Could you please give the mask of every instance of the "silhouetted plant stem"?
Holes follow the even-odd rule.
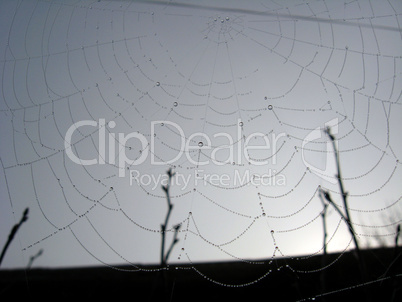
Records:
[[[178,241],[177,235],[180,228],[180,225],[178,225],[174,226],[175,234],[174,232],[174,237],[170,246],[167,253],[165,255],[165,251],[166,231],[171,212],[173,208],[173,204],[171,203],[170,196],[170,190],[171,180],[174,175],[174,172],[173,174],[170,168],[167,173],[168,173],[168,181],[167,185],[163,186],[162,187],[166,195],[168,210],[166,215],[164,224],[161,225],[161,233],[162,237],[161,248],[161,266],[164,267],[167,263],[167,261],[174,246]]]
[[[171,296],[173,292],[173,287],[171,292],[169,293],[168,277],[167,272],[168,267],[167,263],[170,255],[174,247],[177,243],[179,241],[178,237],[178,233],[181,226],[180,224],[173,226],[174,231],[174,235],[171,243],[166,253],[165,254],[166,239],[166,235],[170,216],[173,208],[173,204],[171,203],[170,192],[171,181],[174,174],[170,168],[167,172],[168,176],[168,181],[166,185],[162,185],[162,188],[166,195],[167,205],[167,211],[164,222],[161,226],[161,253],[160,257],[161,267],[163,270],[159,276],[162,278],[163,286],[163,297],[167,299]]]
[[[391,277],[392,291],[390,300],[391,302],[396,301],[396,297],[398,292],[402,291],[402,287],[399,280],[397,280],[397,275],[400,269],[398,270],[399,267],[401,267],[402,252],[401,252],[399,247],[398,246],[398,240],[400,233],[400,225],[398,224],[396,229],[395,242],[394,251],[394,255],[393,259],[386,270],[382,277],[386,277],[389,276]]]
[[[340,191],[342,197],[345,214],[340,210],[338,206],[334,203],[329,193],[330,192],[323,191],[324,196],[327,200],[335,209],[346,223],[347,223],[349,231],[350,232],[355,246],[355,250],[359,265],[361,275],[363,282],[367,280],[368,276],[366,267],[363,259],[355,232],[353,226],[349,212],[347,201],[347,197],[348,193],[344,189],[341,173],[339,156],[339,152],[336,145],[336,140],[334,136],[330,133],[330,128],[326,128],[325,132],[331,140],[335,156],[337,171],[336,178],[337,178]],[[366,297],[367,301],[372,300],[369,294],[366,289]]]
[[[327,236],[326,217],[326,214],[328,205],[329,204],[324,201],[323,194],[324,194],[322,190],[320,188],[319,193],[319,197],[322,203],[324,208],[321,214],[322,219],[323,223],[323,251],[324,255],[327,255],[327,250],[326,246]]]
[[[327,240],[327,231],[326,220],[326,216],[328,205],[328,204],[324,199],[323,195],[324,195],[323,191],[320,189],[318,193],[320,199],[323,205],[323,210],[321,214],[322,219],[323,223],[323,255],[321,259],[321,263],[322,267],[325,267],[327,263],[327,248],[326,244]],[[326,292],[326,287],[327,289],[326,282],[326,270],[322,270],[321,274],[320,275],[321,289],[323,293]],[[323,301],[325,301],[325,298],[323,298]]]
[[[339,208],[336,203],[334,203],[329,193],[330,192],[322,191],[329,204],[331,204],[341,217],[347,224],[348,225],[348,229],[352,236],[352,238],[354,242],[358,256],[360,256],[360,251],[357,239],[354,231],[353,226],[351,222],[343,213]]]
[[[181,225],[180,224],[175,226],[174,227],[174,231],[175,229],[174,236],[174,237],[168,250],[165,257],[165,261],[167,264],[168,257],[169,259],[170,254],[173,249],[174,245],[180,240],[177,238],[179,229],[180,229]]]
[[[335,137],[330,133],[330,129],[327,127],[326,132],[330,139],[332,143],[334,151],[336,161],[337,171],[337,175],[336,175],[342,198],[343,202],[343,206],[345,211],[345,216],[342,212],[332,200],[328,192],[324,192],[324,195],[326,198],[332,205],[345,221],[347,223],[348,227],[353,239],[358,257],[362,256],[361,255],[359,245],[354,230],[350,216],[347,201],[347,192],[345,192],[342,180],[340,167],[339,154],[336,146]]]
[[[396,229],[395,242],[395,249],[397,249],[398,245],[398,241],[400,233],[400,225],[398,224]]]
[[[33,263],[38,257],[42,255],[43,251],[41,248],[37,253],[37,254],[34,255],[30,257],[30,260],[27,267],[28,267],[29,270],[31,268]]]
[[[13,227],[8,237],[8,239],[6,243],[3,248],[2,252],[0,256],[0,267],[6,252],[9,246],[13,239],[14,239],[15,235],[22,224],[26,221],[27,221],[28,217],[29,208],[26,208],[24,211],[22,216],[19,222],[13,226]]]

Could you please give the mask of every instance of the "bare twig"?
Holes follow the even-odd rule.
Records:
[[[397,274],[396,272],[400,266],[401,262],[402,254],[398,247],[398,240],[400,233],[400,226],[398,223],[396,230],[395,240],[394,255],[393,259],[384,273],[381,277],[385,277],[390,276],[394,280],[393,283],[393,287],[390,301],[395,301],[395,297],[397,292],[400,291],[401,286],[399,281],[398,283],[396,279]]]
[[[161,263],[161,268],[168,268],[167,262],[172,251],[174,247],[177,243],[179,241],[177,237],[181,226],[181,224],[176,224],[178,225],[173,226],[174,234],[172,241],[168,250],[165,255],[166,236],[169,220],[173,206],[171,202],[170,195],[170,191],[171,181],[174,174],[170,168],[167,172],[168,176],[168,181],[166,185],[162,185],[162,190],[166,193],[167,207],[167,211],[164,223],[161,226],[161,236],[162,236],[160,261]],[[160,273],[158,278],[162,283],[163,292],[161,292],[165,299],[169,299],[167,298],[173,294],[174,283],[170,294],[169,293],[169,278],[167,270],[163,269]]]
[[[324,193],[324,192],[321,188],[319,191],[319,197],[322,203],[324,208],[321,214],[322,219],[323,223],[323,252],[325,256],[327,253],[326,243],[327,241],[327,234],[326,219],[326,215],[327,211],[328,203],[325,202],[323,197]]]
[[[181,224],[177,224],[179,225],[174,226],[175,234],[174,232],[174,237],[171,243],[170,247],[167,252],[165,258],[165,263],[167,263],[167,261],[174,246],[179,240],[177,237],[178,236],[178,232],[181,226]]]
[[[395,240],[394,253],[394,259],[400,258],[399,257],[401,254],[400,249],[398,247],[398,240],[400,235],[401,227],[400,229],[400,224],[398,224],[396,230]]]
[[[327,263],[327,235],[326,216],[328,207],[328,203],[325,201],[323,196],[324,194],[323,190],[320,187],[319,193],[319,197],[323,205],[323,210],[321,214],[322,219],[323,223],[323,255],[321,259],[322,268],[323,267],[325,267]],[[326,270],[322,270],[320,275],[320,279],[321,287],[323,293],[326,292],[327,286],[327,274]],[[325,301],[324,297],[322,301]]]
[[[345,211],[345,215],[343,214],[330,197],[329,192],[324,192],[324,195],[326,198],[346,222],[352,235],[356,250],[360,257],[360,250],[358,242],[353,227],[351,219],[347,202],[347,197],[348,193],[345,192],[342,180],[340,168],[339,153],[336,146],[335,137],[330,133],[330,128],[326,128],[325,132],[329,137],[332,143],[334,151],[336,162],[337,169],[337,173],[336,177],[337,177],[340,190],[343,202],[343,206]]]
[[[351,222],[343,213],[332,199],[329,193],[330,192],[322,191],[325,198],[334,208],[345,222],[347,223],[348,227],[349,230],[352,236],[352,238],[354,242],[358,256],[360,256],[360,251],[359,246],[353,226]]]
[[[345,192],[343,185],[340,168],[339,153],[337,149],[335,141],[335,137],[330,133],[330,128],[327,128],[326,131],[327,135],[328,135],[332,142],[335,156],[336,160],[337,172],[336,178],[337,177],[340,190],[343,201],[344,208],[346,216],[347,217],[345,217],[350,225],[352,231],[354,230],[353,229],[350,216],[349,211],[347,204],[347,192]],[[355,241],[356,249],[360,249],[359,248],[357,241]]]
[[[33,263],[36,259],[42,255],[43,251],[43,249],[41,249],[37,252],[38,253],[30,257],[30,260],[27,267],[28,267],[29,270],[31,268]]]
[[[399,223],[396,230],[395,243],[395,247],[396,249],[398,245],[398,241],[400,233],[400,226]]]
[[[29,207],[28,209],[27,207],[24,211],[22,216],[19,222],[13,226],[13,227],[8,237],[8,239],[6,243],[3,248],[2,252],[0,256],[0,266],[2,262],[6,252],[10,244],[14,238],[18,230],[23,223],[28,220]]]
[[[357,255],[359,265],[361,274],[363,281],[367,279],[368,275],[367,274],[367,270],[364,262],[362,256],[359,246],[356,234],[354,230],[349,211],[347,200],[348,193],[344,189],[343,183],[341,175],[340,165],[339,154],[336,144],[336,138],[331,133],[329,127],[325,129],[325,132],[331,140],[333,147],[336,161],[337,171],[336,177],[337,177],[339,187],[343,202],[343,206],[345,213],[340,210],[336,203],[334,203],[329,193],[330,192],[323,191],[324,196],[328,202],[332,205],[342,218],[347,224],[350,233],[354,242],[356,255]],[[368,301],[370,297],[368,293],[366,293]]]
[[[174,246],[178,241],[177,235],[180,228],[180,225],[178,225],[174,226],[174,231],[175,231],[173,240],[166,255],[165,254],[166,231],[170,215],[173,208],[173,204],[171,203],[170,196],[170,190],[171,180],[175,173],[174,174],[170,168],[167,173],[168,175],[168,181],[167,185],[163,185],[162,188],[166,195],[168,210],[166,215],[164,224],[161,225],[161,233],[162,237],[161,250],[161,266],[164,267],[167,263],[167,261]]]

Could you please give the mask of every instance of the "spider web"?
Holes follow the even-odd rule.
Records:
[[[319,188],[326,188],[340,202],[341,198],[335,176],[334,151],[323,131],[329,125],[335,132],[352,219],[360,241],[372,247],[380,237],[383,244],[392,244],[400,217],[401,144],[398,133],[401,129],[401,5],[396,1],[351,1],[345,3],[321,0],[308,2],[247,1],[247,8],[241,3],[192,2],[90,1],[56,1],[2,2],[1,33],[1,107],[2,139],[1,152],[3,199],[17,219],[24,208],[30,206],[30,226],[21,231],[20,246],[24,256],[43,248],[47,254],[38,259],[38,264],[53,266],[103,264],[113,267],[120,264],[132,264],[132,271],[138,271],[140,262],[155,263],[159,258],[161,225],[166,213],[165,195],[161,189],[168,167],[176,173],[171,187],[173,208],[167,235],[172,236],[173,226],[180,223],[179,241],[171,256],[172,263],[194,263],[201,261],[234,259],[256,265],[274,257],[321,254],[325,245],[328,250],[342,252],[354,247],[346,223],[330,208],[327,217],[329,240],[323,244],[321,215],[324,208],[317,195]],[[81,121],[93,121],[97,124],[74,128],[70,147],[65,147],[68,128]],[[81,159],[97,159],[96,165],[80,165],[70,160],[68,149]],[[148,156],[142,165],[120,163],[122,153],[134,161]],[[123,142],[119,134],[143,136],[148,144],[132,139]],[[11,266],[18,266],[17,260],[9,259]],[[307,272],[327,269],[310,267]],[[184,143],[191,147],[182,153]],[[269,148],[257,149],[268,142]]]

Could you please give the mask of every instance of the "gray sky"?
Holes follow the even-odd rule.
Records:
[[[168,228],[182,222],[178,242],[170,258],[170,262],[253,259],[320,253],[323,246],[321,212],[323,208],[317,193],[318,186],[326,187],[341,206],[335,175],[333,150],[322,130],[330,125],[338,141],[343,175],[355,228],[363,245],[376,243],[374,234],[391,241],[396,224],[401,220],[401,113],[401,1],[361,1],[346,3],[338,1],[235,1],[186,1],[170,3],[149,1],[0,1],[1,131],[1,225],[0,240],[5,243],[9,231],[26,206],[30,208],[29,220],[20,230],[3,263],[3,267],[25,267],[31,255],[43,248],[44,254],[34,262],[36,266],[65,266],[159,262],[161,226],[168,208],[161,186],[166,180],[166,171],[170,165],[176,173],[171,190],[173,209]],[[328,214],[329,251],[341,251],[354,246],[345,224],[331,208]],[[71,151],[77,158],[96,161],[91,165],[78,164],[71,156]]]

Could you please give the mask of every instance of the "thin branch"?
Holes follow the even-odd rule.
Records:
[[[348,193],[346,192],[345,192],[342,180],[341,174],[339,157],[339,153],[336,146],[335,138],[330,132],[330,128],[326,128],[325,132],[329,137],[332,142],[333,147],[335,156],[337,169],[337,173],[336,177],[337,177],[340,190],[343,202],[343,204],[345,212],[345,217],[336,205],[332,201],[332,204],[345,220],[347,223],[349,227],[349,229],[352,234],[355,246],[358,254],[360,254],[360,250],[356,236],[353,227],[351,219],[347,202],[347,197]],[[329,193],[327,193],[328,195],[329,197]]]
[[[0,267],[6,252],[10,244],[14,238],[18,230],[24,222],[28,220],[29,207],[28,209],[27,207],[24,211],[22,216],[19,222],[13,226],[13,227],[8,237],[8,239],[6,243],[3,248],[2,252],[0,256]]]
[[[324,193],[324,192],[321,188],[319,191],[319,197],[322,203],[324,208],[322,214],[321,213],[323,224],[323,233],[324,231],[323,238],[323,252],[325,256],[327,253],[326,240],[327,242],[327,236],[326,217],[326,213],[327,211],[328,203],[325,202],[323,197]]]
[[[323,268],[327,265],[327,234],[326,217],[328,206],[329,205],[324,199],[324,193],[322,189],[320,187],[319,192],[319,197],[323,205],[323,210],[321,214],[323,225],[323,255],[321,258],[321,262]],[[320,277],[321,288],[323,293],[326,292],[327,288],[327,274],[326,270],[322,270]]]
[[[42,255],[43,251],[43,249],[41,249],[37,252],[38,253],[30,257],[30,260],[27,267],[28,267],[29,270],[32,267],[33,263],[36,259]]]
[[[161,225],[161,233],[162,237],[161,250],[161,265],[162,267],[166,265],[169,256],[171,251],[172,251],[174,245],[178,242],[177,235],[180,226],[175,226],[175,232],[174,236],[173,241],[166,255],[165,256],[165,251],[166,231],[171,212],[173,208],[173,204],[171,203],[169,191],[170,191],[171,180],[175,173],[174,174],[170,168],[167,173],[168,175],[168,181],[167,185],[163,186],[162,187],[162,188],[166,195],[168,210],[166,215],[164,224]]]
[[[343,213],[332,199],[329,193],[330,192],[328,192],[321,190],[325,198],[334,208],[345,222],[347,223],[348,227],[349,230],[351,234],[355,245],[357,250],[359,251],[359,248],[355,232],[354,231],[353,227],[350,221]]]
[[[361,274],[363,281],[365,281],[368,277],[366,265],[365,264],[361,253],[356,235],[353,226],[349,212],[347,201],[347,197],[348,193],[344,189],[341,173],[339,156],[339,152],[336,145],[336,139],[331,133],[329,127],[325,129],[325,133],[327,134],[331,141],[333,146],[336,162],[337,170],[337,175],[338,183],[342,198],[345,214],[341,211],[337,205],[333,202],[331,197],[329,193],[324,191],[324,196],[328,201],[335,209],[344,220],[347,224],[353,240],[355,245],[355,251],[357,256]],[[366,290],[366,295],[367,301],[371,300],[369,293]]]
[[[165,263],[167,263],[167,261],[174,246],[179,240],[177,237],[178,236],[178,232],[181,226],[181,224],[177,224],[179,225],[174,226],[175,234],[174,232],[174,237],[172,241],[169,249],[166,254],[165,259]]]
[[[401,229],[400,224],[398,224],[396,230],[395,240],[394,253],[394,258],[395,258],[399,257],[400,253],[399,254],[398,256],[398,249],[399,251],[398,245],[398,241],[400,234]]]

